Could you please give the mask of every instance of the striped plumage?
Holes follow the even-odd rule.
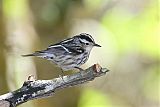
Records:
[[[94,46],[101,47],[101,46],[95,43],[94,40],[91,35],[90,35],[86,33],[82,33],[80,34],[75,36],[71,38],[66,39],[58,43],[51,45],[45,50],[40,51],[36,51],[36,52],[32,54],[24,55],[22,56],[35,56],[43,58],[49,60],[53,62],[64,70],[64,71],[73,69],[75,68],[80,69],[82,69],[78,67],[80,66],[86,62],[88,60],[90,53],[91,50]]]

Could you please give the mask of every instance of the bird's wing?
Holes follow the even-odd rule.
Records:
[[[51,50],[53,52],[57,51],[59,53],[66,54],[64,55],[71,54],[77,55],[80,54],[84,52],[84,50],[77,42],[79,41],[77,41],[73,38],[70,38],[66,39],[62,41],[61,42],[56,44],[50,45],[47,49],[49,52]]]
[[[62,54],[66,55],[70,53],[71,53],[69,49],[66,47],[60,44],[55,45],[57,44],[49,46],[46,50],[43,51],[49,54],[53,54],[57,56],[57,55],[61,55]]]
[[[60,42],[55,44],[51,44],[48,48],[59,45],[65,44],[69,44],[73,43],[74,39],[72,38],[67,38],[69,39],[65,39]]]
[[[84,51],[84,49],[80,46],[76,45],[78,46],[75,45],[69,46],[70,45],[66,46],[68,45],[64,46],[68,49],[68,51],[72,53],[73,54],[78,55],[83,53]]]
[[[81,46],[71,45],[73,46],[66,44],[60,44],[58,45],[53,45],[47,48],[47,50],[45,50],[46,52],[56,54],[65,54],[63,55],[71,54],[78,55],[84,52],[84,50]]]

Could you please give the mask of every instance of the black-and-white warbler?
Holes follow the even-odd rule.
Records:
[[[57,65],[64,71],[71,70],[75,68],[81,70],[80,66],[85,63],[88,59],[90,54],[90,52],[94,46],[101,47],[100,45],[96,44],[94,40],[90,34],[85,33],[81,33],[81,34],[75,36],[71,38],[66,39],[58,43],[51,45],[45,50],[40,51],[36,51],[36,52],[32,54],[22,55],[23,56],[35,56],[43,58],[49,60],[53,62]]]

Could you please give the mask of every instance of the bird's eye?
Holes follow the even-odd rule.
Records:
[[[86,43],[86,45],[89,45],[89,43]]]

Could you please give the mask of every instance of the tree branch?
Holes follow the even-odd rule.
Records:
[[[11,92],[8,93],[0,96],[0,107],[15,107],[18,105],[28,101],[31,100],[39,98],[47,97],[52,95],[57,91],[64,88],[70,87],[84,83],[94,80],[94,78],[102,76],[106,74],[109,70],[105,69],[107,68],[101,68],[97,63],[89,68],[83,71],[78,72],[71,75],[63,76],[64,77],[55,78],[51,80],[34,80],[33,76],[29,76],[27,81],[24,82],[23,86],[19,89],[15,91]]]

